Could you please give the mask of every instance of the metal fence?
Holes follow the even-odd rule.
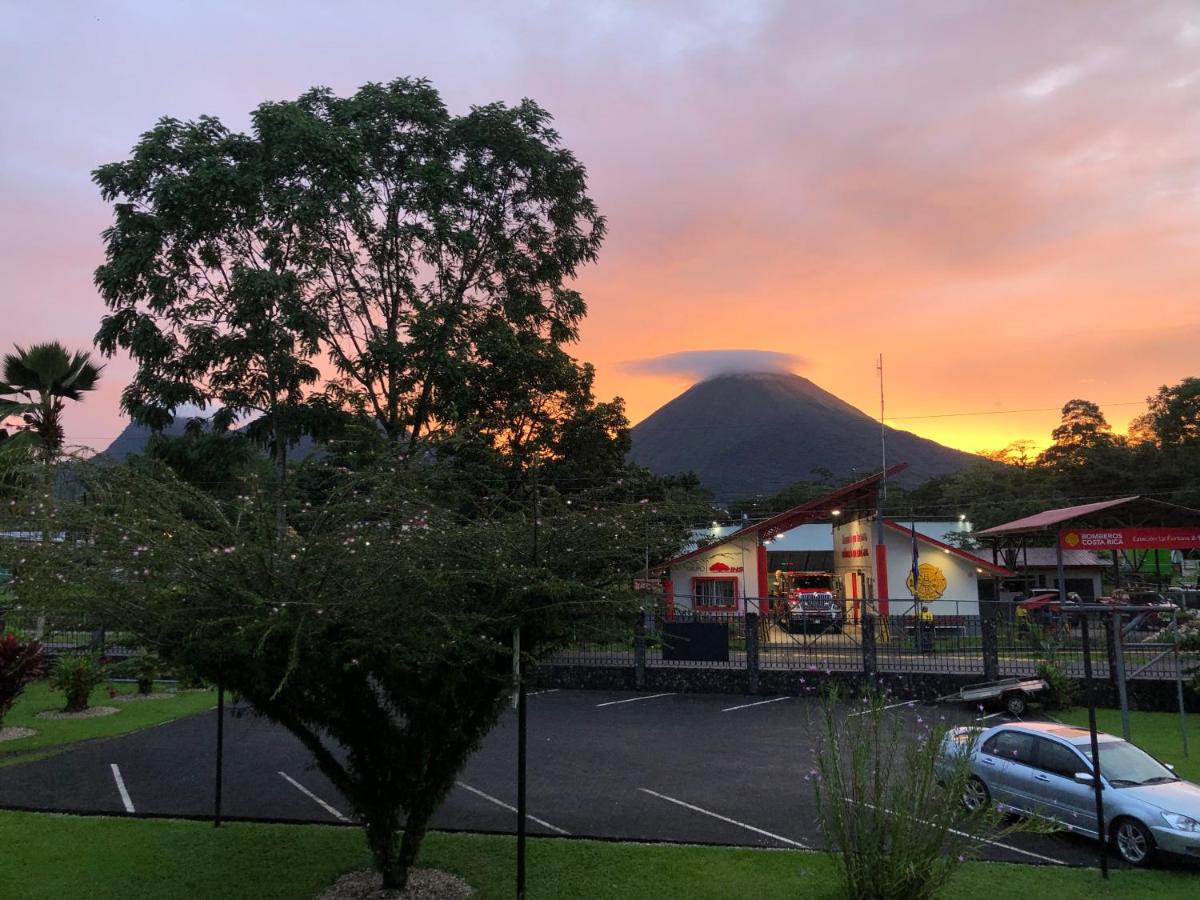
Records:
[[[129,657],[138,652],[133,636],[124,632],[107,630],[103,622],[85,612],[49,612],[44,614],[32,613],[27,610],[5,610],[0,607],[0,634],[15,632],[27,638],[37,639],[51,656],[79,653],[88,653],[116,657]]]
[[[877,615],[878,604],[848,607],[839,621],[789,621],[773,611],[770,601],[746,600],[750,612],[701,610],[659,600],[640,615],[614,617],[613,621],[549,660],[555,664],[652,667],[682,667],[827,672],[976,674],[981,679],[1033,675],[1042,661],[1053,660],[1067,675],[1083,677],[1082,622],[1078,616],[1019,616],[1011,603],[939,604],[940,611],[930,616],[916,612],[910,599],[890,602],[890,615]],[[1100,678],[1171,679],[1200,665],[1198,654],[1178,652],[1171,637],[1171,622],[1162,616],[1124,612],[1088,616],[1093,675]]]

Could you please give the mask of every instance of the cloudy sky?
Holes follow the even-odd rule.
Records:
[[[708,2],[253,2],[0,0],[0,293],[3,346],[51,338],[89,346],[103,310],[90,281],[109,214],[88,176],[97,164],[122,158],[158,117],[213,114],[240,129],[257,102],[294,97],[317,83],[342,92],[400,75],[429,77],[455,112],[477,103],[533,97],[552,112],[565,141],[589,167],[591,190],[611,226],[601,257],[580,279],[591,309],[576,355],[597,364],[600,393],[623,395],[635,422],[703,375],[730,368],[783,368],[804,375],[866,411],[877,412],[876,354],[884,353],[891,423],[968,450],[998,447],[1020,437],[1044,441],[1062,403],[1076,396],[1099,401],[1120,428],[1158,385],[1196,374],[1200,323],[1200,3],[1192,2]],[[105,390],[69,414],[69,438],[101,448],[121,429],[117,400],[131,364],[115,359],[106,371]]]

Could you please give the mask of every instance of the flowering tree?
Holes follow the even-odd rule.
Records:
[[[521,627],[522,651],[535,659],[568,643],[574,629],[636,610],[630,577],[642,567],[647,533],[656,557],[675,549],[686,535],[683,518],[667,503],[592,502],[592,494],[544,492],[538,497],[538,560],[532,555],[533,506],[525,501],[475,499],[469,513],[431,486],[454,480],[434,465],[416,472],[385,464],[363,472],[329,471],[320,503],[296,499],[289,529],[281,536],[274,526],[274,492],[251,481],[240,495],[225,503],[147,465],[89,469],[86,502],[64,513],[71,538],[55,546],[56,558],[17,567],[16,592],[33,592],[58,579],[91,587],[112,626],[133,631],[171,663],[185,665],[235,691],[298,737],[362,819],[375,860],[389,887],[402,887],[431,817],[471,752],[494,724],[513,688],[512,630]]]

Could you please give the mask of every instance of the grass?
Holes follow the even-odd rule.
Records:
[[[4,720],[4,727],[22,727],[34,729],[37,733],[30,737],[0,743],[0,766],[27,761],[38,751],[39,757],[58,747],[82,740],[120,735],[209,709],[215,705],[215,693],[211,691],[186,691],[169,700],[114,703],[110,700],[107,683],[97,687],[89,698],[92,706],[112,705],[120,707],[120,712],[109,716],[76,720],[49,720],[35,718],[39,712],[62,709],[65,704],[64,694],[51,691],[46,681],[42,680],[29,685]],[[112,685],[121,694],[131,694],[137,690],[134,684]]]
[[[1131,737],[1133,742],[1161,760],[1173,764],[1179,777],[1200,783],[1200,716],[1192,714],[1187,715],[1189,756],[1184,756],[1178,713],[1130,711]],[[1097,726],[1099,730],[1120,736],[1122,732],[1120,711],[1112,709],[1097,709]],[[1053,715],[1065,722],[1087,728],[1088,723],[1087,708],[1076,708],[1068,712]]]
[[[368,866],[369,859],[360,829],[319,826],[229,824],[220,829],[196,822],[58,816],[0,811],[0,844],[4,849],[2,885],[6,900],[87,896],[135,896],[144,900],[185,896],[237,898],[311,898],[345,871]],[[763,898],[834,898],[839,895],[834,859],[822,853],[668,845],[636,845],[582,840],[530,839],[528,853],[528,896],[533,900],[568,897],[583,900],[634,900],[669,897],[711,900],[736,896]],[[1145,900],[1195,896],[1200,874],[1176,871],[1119,871],[1105,884],[1096,870],[972,862],[961,869],[945,896],[1023,897],[1037,894],[1061,900]],[[419,864],[455,872],[477,889],[480,900],[503,900],[514,896],[514,838],[500,836],[434,833],[426,838]]]

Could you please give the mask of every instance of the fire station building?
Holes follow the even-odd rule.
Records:
[[[912,615],[920,602],[935,615],[978,616],[981,581],[991,586],[995,577],[1009,577],[1012,573],[993,562],[890,519],[877,519],[879,490],[884,479],[904,469],[903,463],[884,472],[841,488],[768,519],[740,527],[712,529],[693,548],[660,566],[664,602],[674,610],[701,613],[770,613],[780,573],[799,564],[805,571],[820,568],[832,574],[834,590],[846,604],[847,619],[855,620],[865,604],[871,604],[879,615]],[[776,554],[769,549],[799,528],[808,533],[803,550]],[[916,546],[918,580],[913,584],[914,539]],[[770,558],[796,555],[793,563]],[[825,540],[820,540],[817,526],[821,526]]]

